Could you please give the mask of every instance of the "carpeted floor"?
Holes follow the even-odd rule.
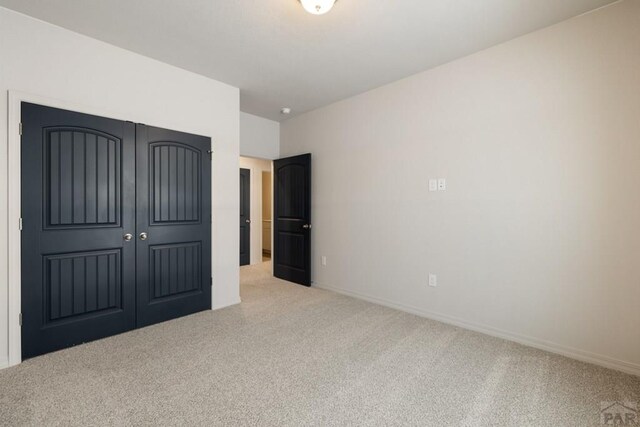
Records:
[[[640,401],[640,378],[615,372],[318,289],[309,289],[271,278],[265,266],[242,267],[241,305],[213,312],[205,312],[26,361],[19,366],[0,371],[0,425],[30,425],[323,425],[506,426],[598,426],[601,401]]]

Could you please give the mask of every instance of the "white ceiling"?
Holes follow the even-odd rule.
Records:
[[[292,107],[294,115],[317,108],[486,48],[610,3],[615,0],[339,0],[331,13],[316,17],[305,12],[296,0],[0,0],[1,5],[95,38],[241,88],[241,111],[281,121],[279,110],[284,106]]]

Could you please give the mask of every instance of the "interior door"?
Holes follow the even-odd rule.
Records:
[[[250,225],[251,221],[250,216],[250,170],[241,168],[240,171],[240,266],[246,265],[250,264]]]
[[[274,161],[274,212],[273,225],[274,229],[273,254],[273,270],[276,277],[307,286],[311,286],[311,153]]]
[[[211,164],[209,154],[210,138],[137,124],[136,132],[137,240],[137,327],[144,326],[211,308]]]
[[[22,239],[21,244],[22,270],[21,299],[23,319],[22,332],[22,355],[23,359],[133,329],[135,324],[135,242],[124,237],[135,232],[135,126],[131,123],[24,103],[21,108],[23,128],[21,148]]]

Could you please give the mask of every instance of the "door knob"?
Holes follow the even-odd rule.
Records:
[[[139,236],[140,240],[147,240],[148,236],[149,235],[145,232],[141,232]]]
[[[311,224],[304,224],[303,227],[305,229],[309,229],[311,228]]]
[[[124,233],[123,239],[128,242],[132,240],[133,236],[131,233],[126,233],[125,235]]]

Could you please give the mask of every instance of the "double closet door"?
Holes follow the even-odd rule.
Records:
[[[211,308],[211,168],[209,156],[210,138],[31,104],[23,103],[21,112],[23,133],[21,149],[22,239],[21,253],[22,265],[22,357],[27,358]]]

